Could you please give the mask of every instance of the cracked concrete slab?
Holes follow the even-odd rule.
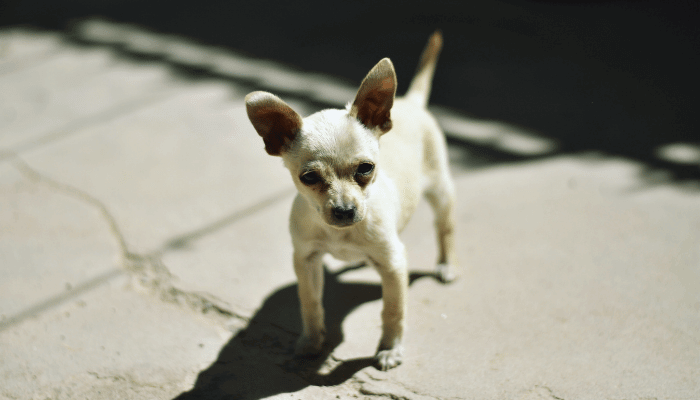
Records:
[[[83,48],[61,44],[52,55],[42,62],[16,71],[0,75],[0,128],[4,132],[0,139],[0,150],[20,152],[102,122],[157,98],[167,92],[168,72],[155,65],[139,65],[118,60],[110,50]],[[15,45],[11,40],[8,46]]]
[[[192,384],[198,371],[214,359],[220,348],[230,337],[231,333],[199,315],[170,304],[154,301],[152,297],[140,294],[128,288],[129,278],[123,277],[77,298],[0,334],[0,378],[3,382],[0,396],[11,399],[64,399],[87,398],[94,399],[139,398],[169,399]]]
[[[0,122],[13,128],[2,143],[6,151],[0,164],[0,308],[17,317],[0,332],[0,398],[131,398],[354,399],[543,399],[654,398],[695,399],[700,391],[700,336],[700,205],[698,194],[663,185],[647,188],[637,177],[640,167],[627,161],[591,156],[563,156],[472,170],[462,148],[451,149],[458,193],[458,249],[463,268],[460,280],[445,287],[431,278],[436,253],[431,212],[424,203],[402,237],[408,249],[411,279],[406,359],[402,366],[385,374],[370,367],[380,332],[381,288],[372,268],[352,268],[330,261],[326,277],[327,355],[317,360],[294,360],[290,352],[300,326],[287,222],[294,189],[279,159],[266,155],[259,137],[248,122],[242,98],[248,89],[228,81],[170,75],[168,62],[143,65],[124,60],[113,63],[109,52],[74,48],[40,35],[32,48],[33,34],[12,34],[19,52],[0,62],[0,80],[11,93],[28,97],[16,110],[3,101]],[[51,94],[37,104],[32,87]],[[303,115],[313,106],[290,102]],[[39,105],[47,111],[31,120]]]
[[[28,179],[10,164],[1,164],[0,172],[0,249],[0,327],[24,311],[43,302],[49,297],[64,296],[85,281],[110,273],[119,263],[119,249],[105,222],[93,207],[63,193],[58,193],[50,188]]]
[[[239,315],[250,318],[272,292],[283,286],[293,284],[295,280],[291,257],[292,249],[287,227],[289,212],[294,194],[291,190],[284,190],[269,198],[269,203],[265,209],[255,212],[245,212],[240,214],[238,220],[231,219],[229,224],[200,238],[183,238],[181,247],[167,252],[162,256],[162,261],[176,278],[174,286],[186,291],[205,292],[225,301]]]
[[[117,120],[101,124],[80,135],[74,135],[23,155],[24,159],[40,172],[85,191],[104,202],[114,215],[133,253],[159,253],[168,249],[173,239],[189,233],[276,193],[282,188],[291,186],[279,159],[267,156],[263,151],[249,151],[262,148],[261,141],[248,122],[239,92],[220,83],[180,85],[174,82],[178,94],[162,102],[136,111]]]

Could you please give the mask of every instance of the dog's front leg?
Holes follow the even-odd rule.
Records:
[[[405,250],[402,244],[398,242],[398,248],[390,251],[386,259],[372,259],[381,277],[383,302],[382,320],[383,324],[383,331],[375,359],[377,368],[383,371],[393,368],[401,364],[403,359],[403,347],[402,342],[407,311],[407,304],[408,276]]]
[[[298,292],[302,321],[302,333],[296,344],[295,354],[301,356],[312,356],[320,353],[325,339],[324,311],[322,302],[324,273],[322,263],[322,254],[318,252],[302,253],[295,251],[294,256],[294,267],[298,282]]]

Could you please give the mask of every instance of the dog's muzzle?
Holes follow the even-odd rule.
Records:
[[[331,208],[331,215],[335,226],[349,226],[358,221],[358,217],[357,208],[353,205],[348,206],[339,206]]]

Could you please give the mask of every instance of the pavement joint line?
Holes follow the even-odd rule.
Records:
[[[270,195],[259,201],[241,209],[235,211],[228,215],[221,218],[214,222],[191,231],[174,237],[166,241],[160,249],[152,253],[154,255],[161,255],[169,250],[176,250],[186,247],[190,242],[195,241],[209,234],[225,228],[230,225],[234,224],[275,204],[292,195],[297,190],[293,187],[287,187]]]
[[[6,319],[0,320],[0,332],[1,332],[30,318],[35,317],[44,312],[77,297],[110,281],[113,279],[123,275],[126,272],[120,268],[113,268],[78,285],[73,287],[69,290],[51,297],[28,308]]]
[[[31,139],[14,146],[10,149],[0,152],[0,163],[8,160],[14,158],[13,154],[19,154],[27,152],[70,136],[92,126],[99,125],[132,113],[140,109],[166,100],[172,97],[172,90],[166,90],[156,95],[137,98],[133,98],[118,105],[101,112],[83,117],[66,123],[63,127],[56,129],[52,132],[41,135],[37,138]]]

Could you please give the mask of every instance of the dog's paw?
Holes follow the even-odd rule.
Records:
[[[450,264],[443,263],[437,265],[436,272],[436,278],[442,283],[450,283],[456,280],[457,276],[454,273]]]
[[[379,350],[374,358],[376,368],[382,371],[386,371],[390,369],[394,368],[398,366],[402,363],[403,359],[403,346],[397,346],[393,348],[385,350]]]
[[[296,343],[295,348],[295,356],[300,357],[312,357],[318,355],[322,352],[324,341],[324,337],[312,337],[300,336]]]

